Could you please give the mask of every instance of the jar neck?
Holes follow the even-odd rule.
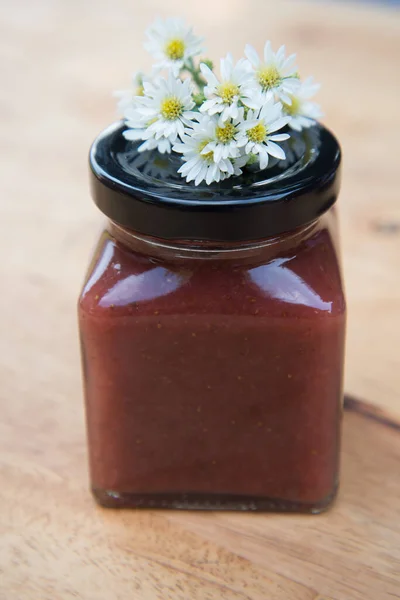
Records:
[[[146,236],[125,228],[114,222],[109,220],[108,229],[109,233],[121,244],[136,253],[162,260],[214,260],[218,261],[225,260],[244,260],[259,257],[266,259],[295,247],[301,242],[310,237],[320,226],[321,218],[304,226],[288,232],[256,241],[236,242],[222,242],[194,240],[167,240]]]

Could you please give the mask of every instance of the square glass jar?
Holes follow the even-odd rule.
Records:
[[[249,197],[238,199],[230,188],[215,186],[217,199],[202,205],[198,195],[205,192],[189,190],[198,203],[187,197],[187,184],[180,194],[171,186],[162,199],[148,198],[149,188],[132,184],[133,170],[123,151],[116,152],[113,144],[121,144],[116,127],[102,135],[92,149],[91,161],[95,202],[111,219],[97,246],[79,301],[79,311],[92,491],[103,506],[295,511],[318,512],[328,506],[337,493],[345,326],[345,303],[337,249],[337,221],[333,204],[337,192],[338,148],[322,127],[322,135],[333,147],[331,161],[318,165],[324,172],[323,183],[315,174],[313,187],[301,189],[289,203],[288,195],[273,202],[267,195],[285,190],[294,181],[265,182],[262,199],[256,203],[259,219],[247,212],[253,206],[251,185],[241,191]],[[116,192],[104,176],[111,163],[99,164],[105,157],[121,166],[121,189]],[[317,166],[319,154],[296,171],[297,182],[309,179],[311,169]],[[126,214],[127,195],[132,202],[134,214]],[[275,212],[272,225],[266,218]],[[189,204],[182,210],[182,198]]]

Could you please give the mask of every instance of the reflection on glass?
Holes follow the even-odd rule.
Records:
[[[113,256],[113,248],[111,244],[106,244],[104,250],[91,276],[87,282],[83,290],[83,294],[89,293],[89,291],[103,275],[111,261]]]
[[[290,269],[290,258],[274,259],[270,264],[259,266],[250,270],[249,274],[252,281],[261,290],[269,296],[286,303],[308,306],[312,308],[324,311],[331,311],[332,302],[326,302],[297,274]]]
[[[138,302],[148,300],[152,300],[158,297],[162,297],[175,291],[182,285],[182,277],[162,267],[156,267],[142,273],[130,275],[118,281],[103,297],[100,302],[100,306],[106,307],[111,305],[118,306],[125,306],[133,302]]]

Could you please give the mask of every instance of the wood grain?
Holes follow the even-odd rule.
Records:
[[[400,210],[398,186],[399,76],[396,59],[400,52],[400,16],[395,11],[351,6],[265,0],[206,0],[182,4],[181,0],[113,0],[34,0],[0,0],[0,58],[2,81],[0,88],[1,194],[0,335],[0,600],[128,599],[327,600],[390,600],[400,597],[400,517],[399,512],[400,390],[400,282],[398,261],[400,246]],[[312,73],[324,84],[320,97],[330,127],[336,132],[344,148],[344,174],[341,201],[341,224],[349,308],[346,390],[376,405],[373,409],[351,399],[345,415],[342,490],[335,509],[318,517],[263,515],[106,511],[95,506],[87,490],[86,449],[75,310],[75,301],[91,249],[103,221],[89,200],[87,185],[87,148],[98,131],[116,117],[110,90],[127,86],[131,71],[150,64],[141,47],[144,29],[153,16],[182,13],[207,37],[210,56],[220,56],[231,48],[238,56],[247,40],[260,48],[266,36],[298,53],[305,75]]]
[[[51,443],[40,460],[38,439],[29,459],[24,452],[19,458],[17,452],[2,453],[1,465],[2,491],[0,498],[0,600],[46,600],[76,598],[91,600],[136,598],[146,600],[226,599],[231,600],[300,600],[332,598],[339,600],[389,600],[400,597],[400,483],[398,472],[400,457],[400,435],[395,423],[386,423],[360,402],[349,401],[350,409],[345,413],[342,486],[338,501],[332,510],[317,517],[307,516],[165,511],[120,511],[98,508],[88,495],[85,468],[85,451],[79,435],[64,428],[64,435],[58,434],[59,445],[70,447],[68,464],[60,464],[61,455],[51,451]],[[33,420],[34,407],[25,415]]]

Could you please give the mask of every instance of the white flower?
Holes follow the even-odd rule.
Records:
[[[204,89],[204,94],[207,99],[200,108],[201,112],[211,115],[217,114],[221,115],[221,122],[238,117],[239,111],[238,101],[242,101],[245,105],[247,100],[252,94],[254,90],[254,80],[250,63],[245,59],[241,59],[234,65],[232,54],[228,54],[226,58],[221,60],[221,82],[206,64],[202,63],[200,67],[203,75],[207,81],[207,85]]]
[[[171,152],[171,142],[167,139],[163,138],[159,140],[153,139],[155,138],[150,138],[145,141],[138,147],[138,151],[141,152],[150,151],[156,149],[162,154]],[[130,129],[123,132],[124,137],[128,140],[135,141],[143,140],[146,128],[141,129]],[[127,121],[126,125],[130,127],[132,126],[132,122]]]
[[[195,104],[192,99],[190,79],[183,81],[175,79],[170,71],[168,80],[160,77],[151,82],[144,82],[144,96],[135,98],[134,105],[125,110],[126,124],[129,130],[124,132],[125,138],[134,140],[141,139],[145,142],[137,149],[140,151],[149,150],[157,147],[160,152],[170,152],[171,146],[176,140],[178,136],[182,138],[185,131],[185,126],[190,126],[193,118],[198,114],[191,111]]]
[[[264,61],[260,60],[257,52],[251,45],[247,44],[245,48],[245,54],[255,70],[255,78],[262,92],[274,91],[278,98],[290,104],[290,98],[288,94],[292,91],[298,80],[297,73],[297,68],[295,65],[296,55],[294,54],[286,58],[285,55],[285,46],[281,46],[276,54],[273,52],[269,41],[267,41],[264,48]]]
[[[214,159],[214,153],[212,150],[206,151],[205,150],[215,134],[215,119],[211,118],[207,115],[198,115],[199,122],[192,123],[192,129],[186,131],[181,143],[176,143],[173,147],[173,151],[183,154],[184,163],[178,171],[185,178],[187,182],[193,181],[197,187],[204,179],[208,185],[213,182],[218,182],[231,176],[241,174],[240,165],[239,163],[226,158],[222,159],[217,162]]]
[[[318,104],[309,100],[320,89],[320,84],[314,82],[313,77],[309,77],[304,82],[298,83],[294,90],[290,95],[290,102],[284,102],[283,105],[284,113],[290,116],[289,126],[296,131],[300,131],[315,124],[315,120],[319,119],[323,115]]]
[[[180,70],[188,60],[202,52],[202,46],[203,39],[194,35],[191,27],[186,26],[182,19],[172,18],[168,18],[164,20],[158,19],[147,29],[146,33],[148,40],[145,44],[145,48],[156,58],[157,62],[155,67],[161,69],[165,68],[172,69],[174,75],[177,76]]]
[[[171,152],[171,144],[169,140],[165,138],[156,139],[153,137],[147,138],[147,129],[152,124],[152,120],[147,120],[141,116],[138,115],[136,108],[132,106],[128,106],[124,111],[125,121],[125,125],[129,128],[122,133],[126,140],[136,141],[145,140],[143,144],[138,147],[138,151],[141,152],[157,149],[162,154]]]
[[[261,109],[257,111],[249,110],[245,121],[239,126],[240,130],[240,136],[237,142],[239,147],[244,147],[245,155],[258,155],[261,169],[267,168],[269,160],[269,155],[273,156],[281,160],[285,159],[285,153],[281,147],[276,142],[285,140],[289,138],[289,134],[273,134],[286,125],[291,118],[287,116],[282,116],[282,105],[279,101],[275,104],[273,94],[269,93],[264,104]]]
[[[132,88],[129,90],[118,90],[113,93],[113,96],[119,98],[117,105],[119,112],[123,114],[126,109],[131,106],[136,96],[143,96],[144,90],[143,83],[145,79],[145,74],[139,70],[138,72],[134,73],[132,77]]]
[[[237,118],[226,121],[221,124],[221,123],[217,116],[210,117],[210,138],[208,143],[204,148],[203,153],[213,152],[215,162],[217,163],[222,160],[231,159],[236,159],[241,155],[241,151],[238,145],[238,141],[241,136],[240,129],[240,125],[243,121],[244,117],[244,109],[239,107]]]

